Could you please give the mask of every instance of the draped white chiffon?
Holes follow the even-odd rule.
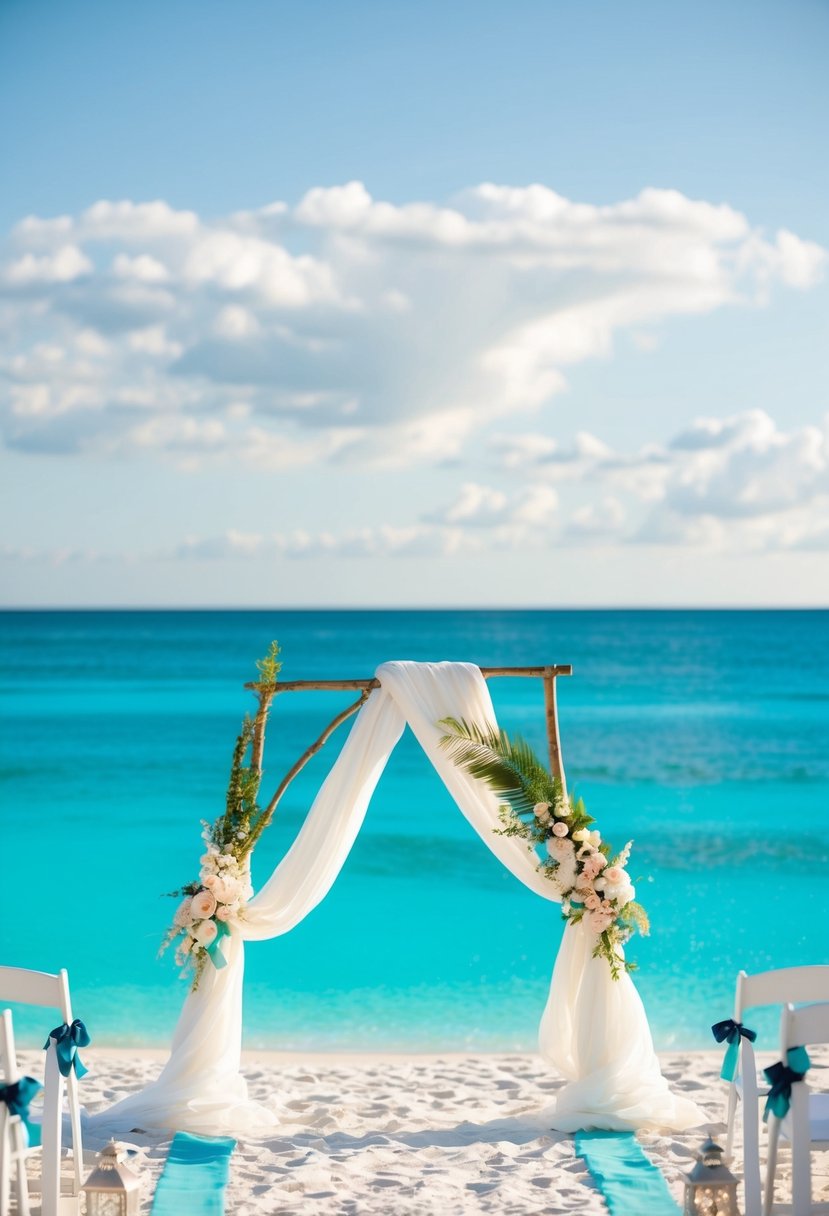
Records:
[[[264,940],[290,931],[324,898],[337,877],[360,830],[372,793],[407,722],[459,807],[486,845],[519,880],[544,899],[556,901],[553,885],[538,869],[538,857],[525,840],[497,835],[499,801],[487,786],[454,765],[440,745],[440,719],[451,716],[483,724],[496,722],[487,686],[478,668],[468,664],[391,662],[377,669],[380,688],[370,694],[290,850],[247,907],[245,923],[225,941],[226,968],[206,967],[198,989],[187,996],[172,1042],[170,1057],[157,1080],[91,1119],[100,1128],[167,1128],[214,1134],[253,1134],[278,1127],[283,1113],[277,1096],[266,1105],[250,1101],[240,1069],[244,940]],[[540,1053],[567,1079],[549,1123],[561,1131],[595,1127],[624,1130],[655,1125],[678,1130],[699,1123],[704,1117],[694,1104],[672,1094],[659,1070],[644,1009],[629,976],[612,981],[606,961],[591,958],[595,937],[585,924],[565,928],[540,1029]]]

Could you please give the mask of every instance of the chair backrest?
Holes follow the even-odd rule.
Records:
[[[79,1196],[82,1183],[83,1146],[76,1074],[71,1071],[65,1081],[59,1070],[55,1042],[50,1038],[44,1064],[44,1101],[42,1119],[42,1146],[41,1209],[44,1216],[57,1216],[61,1206],[61,1157],[63,1133],[62,1111],[64,1090],[68,1091],[68,1095],[73,1151],[73,1196]],[[0,971],[0,1000],[58,1010],[63,1022],[70,1024],[73,1020],[67,971],[63,968],[57,975],[20,968],[1,966]],[[7,1019],[3,1014],[4,1036],[11,1027],[11,1015]]]
[[[829,965],[808,965],[774,970],[749,975],[743,970],[737,975],[734,1021],[741,1021],[745,1008],[792,1003],[829,1001]]]
[[[0,966],[0,1001],[5,1001],[53,1008],[60,1011],[65,1022],[72,1023],[72,1015],[67,972],[64,968],[56,975],[43,972],[14,967]]]
[[[5,1009],[0,1016],[0,1079],[6,1084],[12,1084],[20,1080],[20,1071],[16,1055],[11,1009]]]
[[[781,1059],[786,1060],[786,1052],[790,1047],[829,1043],[829,1001],[796,1008],[790,1003],[786,1004],[781,1019]]]

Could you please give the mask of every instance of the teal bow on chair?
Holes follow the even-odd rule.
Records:
[[[718,1044],[726,1040],[728,1044],[725,1054],[721,1071],[721,1078],[727,1081],[734,1081],[738,1072],[739,1050],[740,1037],[745,1038],[752,1043],[756,1041],[757,1035],[755,1031],[732,1019],[727,1019],[712,1025],[712,1033]]]
[[[762,1120],[766,1122],[770,1113],[774,1114],[778,1119],[784,1118],[791,1105],[792,1084],[803,1080],[810,1066],[810,1059],[804,1047],[795,1047],[787,1051],[787,1064],[777,1062],[764,1070],[764,1075],[770,1084],[770,1088]]]
[[[19,1117],[26,1130],[29,1146],[34,1147],[40,1143],[40,1126],[29,1122],[30,1103],[42,1088],[41,1084],[30,1076],[24,1076],[19,1081],[4,1085],[0,1085],[0,1102],[6,1105],[10,1114]]]
[[[63,1077],[68,1077],[73,1067],[78,1078],[83,1077],[88,1071],[81,1061],[77,1053],[78,1048],[90,1045],[91,1039],[82,1020],[76,1019],[70,1024],[64,1023],[51,1031],[49,1037],[44,1045],[44,1050],[48,1050],[51,1040],[55,1040],[57,1058],[59,1070]]]

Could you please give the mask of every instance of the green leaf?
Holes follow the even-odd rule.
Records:
[[[518,736],[511,741],[504,731],[488,726],[484,727],[453,718],[445,718],[439,724],[448,730],[440,741],[452,760],[476,779],[486,782],[498,796],[505,799],[517,815],[531,815],[536,802],[546,802],[560,807],[563,797],[561,784],[553,778],[535,754],[529,744]]]

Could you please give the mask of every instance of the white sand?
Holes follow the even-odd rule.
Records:
[[[226,1211],[233,1216],[314,1216],[335,1213],[351,1216],[448,1216],[455,1213],[607,1213],[605,1206],[582,1161],[574,1156],[573,1137],[544,1130],[542,1115],[561,1083],[538,1057],[529,1055],[324,1055],[257,1052],[245,1056],[244,1067],[253,1099],[277,1094],[296,1118],[275,1137],[240,1140],[232,1159]],[[640,1132],[640,1143],[661,1169],[675,1198],[682,1199],[682,1174],[693,1164],[693,1152],[708,1131],[723,1137],[723,1083],[718,1080],[721,1051],[661,1055],[663,1071],[676,1090],[694,1098],[710,1116],[710,1125],[681,1135]],[[99,1110],[157,1075],[165,1052],[89,1049],[82,1054],[90,1070],[82,1083],[82,1100],[90,1111]],[[136,1162],[145,1179],[143,1212],[150,1212],[152,1193],[172,1138],[170,1133],[132,1135],[129,1142],[141,1150]],[[813,1156],[815,1197],[829,1202],[829,1153]],[[779,1199],[787,1199],[788,1157],[785,1153]],[[42,1060],[22,1058],[25,1067],[36,1070]]]

